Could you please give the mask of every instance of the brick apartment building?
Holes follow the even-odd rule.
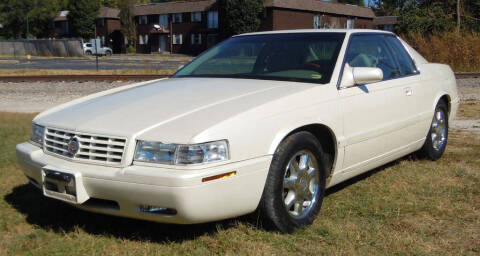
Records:
[[[138,5],[134,6],[135,21],[137,25],[137,38],[135,46],[137,53],[145,53],[168,52],[196,55],[221,41],[222,21],[218,9],[217,0],[186,0],[180,1],[164,2]],[[292,29],[333,28],[374,28],[375,14],[371,8],[316,0],[264,0],[265,11],[259,30],[262,31]],[[125,53],[126,41],[121,31],[121,23],[119,17],[119,10],[105,7],[101,7],[96,20],[96,35],[102,40],[102,44],[111,47],[114,53]],[[55,38],[68,37],[70,33],[68,21],[68,11],[60,11],[54,19]]]
[[[124,37],[121,31],[121,23],[119,17],[120,10],[106,7],[101,7],[98,12],[98,15],[95,21],[96,23],[95,32],[97,37],[101,39],[102,45],[112,48],[113,53],[125,53],[125,43]],[[50,33],[52,38],[66,38],[71,37],[71,33],[70,26],[68,18],[69,12],[68,10],[64,10],[57,13],[53,20],[53,29]]]
[[[156,52],[167,52],[171,51],[176,53],[197,54],[217,43],[219,39],[219,20],[217,4],[215,0],[205,0],[201,1],[164,2],[160,3],[137,5],[134,10],[137,27],[137,52],[145,53]]]
[[[112,48],[113,53],[125,53],[125,43],[124,37],[121,31],[121,23],[119,17],[120,10],[106,7],[103,7],[99,9],[98,15],[96,21],[96,33],[97,37],[101,39],[102,45]]]
[[[55,38],[61,38],[70,37],[70,30],[69,26],[68,17],[69,11],[67,10],[62,10],[64,11],[59,11],[56,15],[53,20],[53,29],[54,30],[49,33]]]
[[[166,2],[138,5],[134,7],[138,35],[136,48],[138,53],[169,52],[189,54],[197,54],[219,42],[222,22],[219,18],[217,0],[192,0],[188,1]],[[260,27],[260,31],[291,29],[334,28],[373,28],[373,22],[375,15],[371,8],[314,0],[265,0],[265,14]]]

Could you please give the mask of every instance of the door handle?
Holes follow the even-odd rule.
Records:
[[[405,95],[407,96],[411,96],[413,93],[413,91],[411,87],[408,87],[404,88]]]

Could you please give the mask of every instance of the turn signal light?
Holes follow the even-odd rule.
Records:
[[[221,179],[230,177],[235,176],[237,172],[236,171],[233,171],[229,172],[217,175],[207,177],[203,178],[202,177],[202,182],[206,182],[218,179]]]

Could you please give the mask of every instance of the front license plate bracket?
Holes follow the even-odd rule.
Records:
[[[83,185],[82,177],[80,173],[63,170],[60,170],[60,168],[50,166],[46,166],[42,168],[42,186],[43,194],[48,197],[64,201],[70,203],[76,204],[80,204],[84,202],[89,198]]]

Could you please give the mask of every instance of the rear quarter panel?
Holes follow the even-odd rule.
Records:
[[[420,103],[422,108],[430,112],[432,116],[436,106],[441,97],[446,95],[449,100],[449,121],[451,122],[455,117],[459,99],[458,90],[455,76],[452,70],[447,64],[428,63],[426,64],[420,64],[419,67],[422,77],[422,87],[417,89],[417,91],[420,95]]]

